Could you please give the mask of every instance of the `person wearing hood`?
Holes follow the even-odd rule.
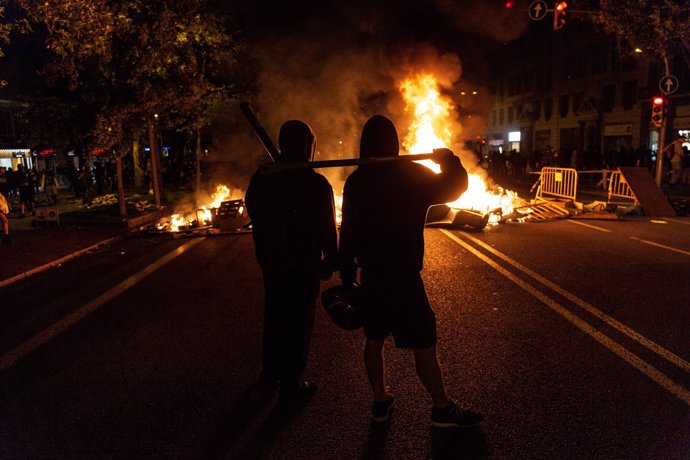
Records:
[[[396,347],[413,350],[417,374],[432,400],[431,422],[434,427],[467,427],[477,425],[482,419],[481,414],[460,408],[448,397],[436,352],[436,319],[427,297],[421,275],[424,251],[424,231],[427,212],[430,206],[456,200],[468,187],[468,176],[459,159],[449,149],[441,149],[445,153],[440,161],[441,173],[437,174],[420,164],[404,161],[359,166],[347,179],[344,187],[339,256],[340,278],[345,285],[355,283],[359,266],[364,316],[364,362],[373,393],[372,413],[374,422],[383,422],[389,418],[395,399],[386,389],[383,349],[386,338],[392,335]],[[360,158],[397,156],[399,148],[397,132],[393,123],[385,116],[377,115],[368,120],[363,128],[360,143]]]
[[[256,256],[263,275],[265,300],[262,369],[255,389],[259,395],[270,396],[279,386],[281,399],[295,400],[316,390],[314,383],[301,377],[306,368],[310,341],[314,322],[315,304],[320,288],[320,279],[328,280],[336,269],[337,239],[333,192],[328,180],[311,168],[269,173],[257,171],[250,180],[245,199],[248,213],[252,221]],[[290,120],[282,125],[279,135],[280,155],[276,162],[291,163],[312,161],[316,146],[316,136],[308,124],[298,120]]]

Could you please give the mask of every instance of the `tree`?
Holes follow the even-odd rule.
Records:
[[[679,55],[683,57],[686,64],[690,69],[690,4],[685,0],[632,0],[624,2],[609,0],[599,0],[599,8],[591,17],[592,21],[604,31],[616,38],[620,50],[626,53],[632,53],[638,48],[651,53],[666,65],[666,70],[668,74],[668,59],[674,56]]]
[[[155,200],[158,206],[161,202],[160,172],[154,121],[156,114],[181,114],[197,126],[207,121],[207,99],[218,94],[229,94],[231,85],[219,79],[211,79],[210,69],[232,62],[235,45],[222,19],[205,0],[16,0],[34,22],[44,25],[47,33],[46,45],[52,52],[52,61],[46,68],[55,83],[64,79],[71,89],[90,87],[97,95],[98,116],[93,121],[92,140],[94,147],[115,147],[120,154],[130,151],[125,145],[133,145],[144,130],[148,131]]]

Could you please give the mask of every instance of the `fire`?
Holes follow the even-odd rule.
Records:
[[[413,113],[414,119],[403,141],[403,145],[410,154],[428,153],[437,148],[448,147],[452,145],[453,132],[451,128],[452,112],[453,107],[450,101],[440,93],[437,81],[432,74],[421,74],[404,80],[399,87],[406,104],[405,111]],[[468,190],[457,200],[446,205],[453,208],[479,211],[484,214],[492,213],[491,219],[494,223],[501,217],[493,212],[499,208],[501,214],[509,214],[521,200],[514,191],[506,191],[497,186],[498,193],[489,190],[488,185],[481,176],[468,171]],[[419,161],[437,173],[441,172],[439,165],[429,160]]]
[[[163,219],[157,226],[159,230],[164,230],[172,232],[179,232],[181,227],[190,227],[193,225],[200,227],[206,226],[211,224],[213,220],[214,210],[220,207],[222,202],[227,201],[231,199],[231,190],[226,186],[221,184],[217,186],[215,191],[211,196],[209,201],[197,209],[186,213],[179,212],[172,215],[167,219]]]

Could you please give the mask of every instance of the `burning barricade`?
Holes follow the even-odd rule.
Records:
[[[228,187],[224,185],[218,185],[216,190],[206,202],[200,206],[180,205],[174,214],[161,218],[155,226],[158,232],[185,233],[202,233],[206,234],[223,233],[235,233],[249,231],[250,221],[242,199],[232,199],[231,193]]]

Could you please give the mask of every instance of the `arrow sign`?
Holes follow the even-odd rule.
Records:
[[[679,86],[679,82],[678,78],[673,75],[667,75],[663,76],[659,82],[659,87],[662,92],[667,95],[676,92]]]
[[[539,20],[543,19],[546,15],[547,9],[547,5],[545,1],[541,0],[535,0],[530,4],[528,12],[529,15],[532,20]]]

